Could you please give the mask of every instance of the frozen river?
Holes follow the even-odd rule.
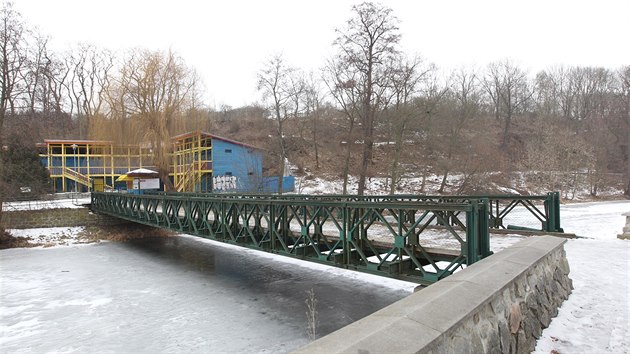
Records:
[[[185,236],[121,243],[106,243],[56,248],[12,249],[0,251],[0,312],[1,320],[0,347],[2,352],[211,352],[287,352],[308,343],[306,312],[307,291],[314,288],[319,316],[318,335],[325,335],[408,295],[413,288],[412,284],[307,263],[235,247],[218,245],[208,241]]]
[[[0,251],[0,353],[74,352],[79,353],[109,352],[142,353],[171,352],[288,352],[309,342],[306,332],[306,291],[314,289],[318,302],[319,334],[324,335],[373,312],[409,294],[416,285],[390,279],[344,270],[221,244],[190,236],[138,241],[131,243],[106,243],[48,248],[12,249]],[[630,242],[616,239],[626,220],[621,214],[630,210],[630,201],[562,205],[562,225],[565,230],[589,238],[568,240],[565,247],[575,289],[539,340],[535,353],[564,352],[594,352],[628,353],[630,320]],[[518,241],[522,235],[492,235],[491,248],[496,252]],[[33,229],[19,236],[55,235],[61,240],[69,230]]]

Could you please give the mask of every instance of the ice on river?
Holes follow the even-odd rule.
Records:
[[[316,265],[305,267],[290,259],[278,262],[274,257],[243,248],[227,247],[194,237],[184,236],[123,243],[106,242],[82,247],[75,246],[48,248],[14,249],[0,251],[1,290],[0,295],[0,347],[7,352],[132,352],[136,353],[177,352],[288,352],[309,342],[306,330],[306,292],[313,288],[317,299],[320,318],[319,331],[323,336],[408,295],[414,284],[349,272]]]

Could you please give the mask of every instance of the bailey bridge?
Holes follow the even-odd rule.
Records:
[[[92,211],[135,222],[259,250],[354,270],[426,284],[435,282],[490,255],[490,233],[510,229],[528,232],[560,233],[559,193],[555,192],[537,196],[450,196],[398,195],[376,196],[321,195],[206,194],[184,193],[152,193],[140,195],[119,193],[94,193],[90,196]]]

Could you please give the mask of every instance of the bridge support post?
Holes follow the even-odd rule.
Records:
[[[543,226],[543,231],[556,232],[564,232],[560,225],[560,196],[559,192],[551,192],[547,193],[547,197],[544,204],[548,218],[546,222]]]

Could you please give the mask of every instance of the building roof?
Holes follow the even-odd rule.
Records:
[[[66,139],[44,139],[44,143],[47,144],[72,144],[72,143],[85,145],[90,144],[106,144],[108,145],[113,143],[112,141],[96,140],[88,140]]]
[[[135,169],[126,173],[126,175],[132,176],[133,175],[151,175],[158,174],[158,172],[156,171],[151,170],[143,168],[138,168],[140,169]]]
[[[192,131],[172,137],[172,140],[182,140],[186,138],[195,136],[195,135],[199,134],[203,136],[218,140],[224,141],[232,144],[239,145],[248,148],[257,150],[261,150],[263,149],[251,145],[223,137],[209,133],[201,131]]]
[[[252,149],[259,150],[263,150],[263,149],[244,143],[216,135],[201,131],[193,131],[171,137],[171,140],[182,140],[189,137],[192,137],[198,134],[207,137],[218,140]],[[43,146],[53,144],[71,144],[86,145],[90,144],[97,145],[106,145],[115,144],[111,141],[99,140],[88,140],[66,139],[44,139],[44,143],[37,146]]]

